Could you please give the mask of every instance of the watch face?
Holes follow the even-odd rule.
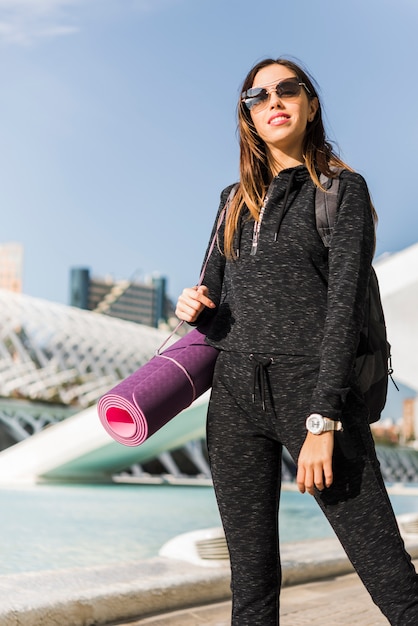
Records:
[[[323,432],[324,425],[324,421],[321,415],[311,415],[308,419],[307,423],[307,427],[310,432],[314,434],[319,434]]]

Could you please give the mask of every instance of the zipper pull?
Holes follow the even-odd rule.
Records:
[[[258,220],[258,222],[254,222],[253,239],[253,243],[252,241],[250,256],[254,256],[257,254],[258,240],[258,239],[260,235],[260,228],[261,224]],[[260,212],[260,216],[261,218],[261,214]]]

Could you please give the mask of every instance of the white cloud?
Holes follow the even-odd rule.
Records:
[[[61,36],[76,33],[79,29],[75,24],[71,9],[80,4],[82,0],[0,0],[0,42],[11,44],[28,45],[41,38]]]
[[[121,11],[144,13],[160,11],[177,4],[192,0],[0,0],[0,44],[7,44],[28,45],[42,39],[73,34],[79,31],[82,18],[87,13],[108,17]]]
[[[30,13],[38,14],[53,13],[63,7],[79,4],[80,0],[0,0],[0,10],[4,9],[12,11],[17,13],[22,11]]]

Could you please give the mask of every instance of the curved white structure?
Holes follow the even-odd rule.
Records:
[[[100,423],[95,405],[37,433],[6,449],[0,453],[0,484],[23,482],[33,482],[41,478],[48,480],[74,480],[109,481],[113,475],[135,464],[145,463],[169,450],[181,448],[191,440],[204,439],[208,396],[207,392],[141,445],[136,447],[124,446],[111,439]]]
[[[392,354],[395,376],[397,380],[418,392],[418,249],[418,243],[397,253],[380,258],[376,263],[375,267],[379,282],[388,333],[388,338],[392,346]]]

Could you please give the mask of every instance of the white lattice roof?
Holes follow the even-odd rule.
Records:
[[[0,395],[6,397],[17,397],[30,399],[88,406],[120,380],[128,376],[150,358],[167,336],[167,332],[72,307],[6,291],[0,289]]]

